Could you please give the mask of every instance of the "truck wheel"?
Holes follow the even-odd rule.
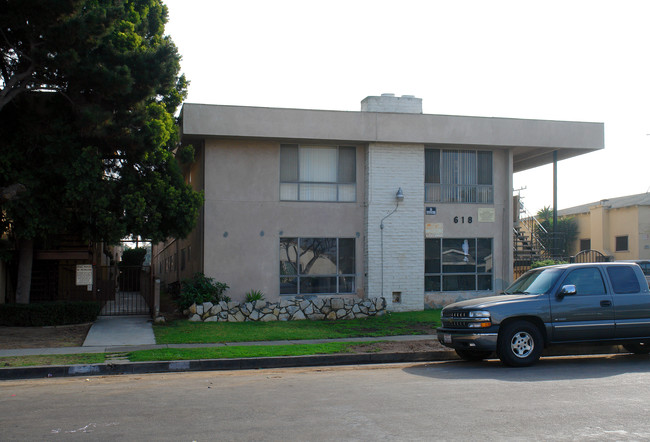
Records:
[[[628,351],[635,354],[646,354],[650,353],[650,344],[649,344],[645,342],[637,342],[639,343],[624,344],[623,347]]]
[[[543,348],[543,338],[539,329],[532,323],[524,320],[520,320],[508,324],[500,330],[497,343],[497,354],[500,360],[506,365],[514,367],[522,367],[531,365],[538,361],[541,355]]]
[[[461,349],[455,349],[455,351],[460,358],[466,361],[481,361],[488,358],[492,352],[490,351],[469,350]]]

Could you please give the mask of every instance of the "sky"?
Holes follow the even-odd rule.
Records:
[[[187,102],[229,105],[359,111],[362,98],[387,93],[423,98],[423,113],[430,114],[599,122],[605,126],[605,149],[558,162],[558,210],[613,197],[644,193],[650,190],[650,1],[602,0],[491,1],[435,0],[420,1],[346,0],[257,1],[249,0],[163,0],[170,10],[166,33],[172,37],[182,57],[181,69],[190,82]],[[553,170],[551,164],[515,174],[514,181],[530,214],[553,204]]]

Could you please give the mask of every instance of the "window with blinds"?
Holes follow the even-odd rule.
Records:
[[[429,148],[425,150],[425,202],[467,203],[493,203],[493,184],[492,151],[464,150],[447,150]]]
[[[329,201],[352,202],[356,201],[356,148],[352,146],[313,146],[289,144],[281,145],[280,166],[280,199],[286,201]]]

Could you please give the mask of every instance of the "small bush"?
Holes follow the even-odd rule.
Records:
[[[547,259],[547,260],[533,262],[531,266],[531,269],[547,266],[562,264],[567,264],[567,262],[558,260]]]
[[[179,298],[177,302],[181,310],[186,309],[195,303],[200,304],[204,302],[208,302],[217,303],[221,301],[229,302],[230,298],[224,295],[225,291],[230,287],[226,284],[221,282],[215,282],[213,278],[206,277],[203,273],[198,272],[191,278],[183,280],[181,284],[181,290]]]
[[[62,301],[58,302],[25,304],[6,304],[0,305],[0,326],[51,326],[75,324],[91,322],[95,321],[101,310],[101,304],[96,302],[88,301],[79,301],[75,302]]]
[[[245,294],[245,301],[248,302],[262,301],[266,299],[264,293],[258,290],[251,290]]]
[[[122,254],[122,259],[118,265],[121,267],[138,267],[143,265],[146,256],[147,250],[144,248],[130,248],[124,250]]]

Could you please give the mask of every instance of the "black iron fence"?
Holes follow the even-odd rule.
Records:
[[[545,254],[538,254],[534,256],[524,258],[515,256],[513,268],[513,280],[516,279],[532,268],[535,263],[540,261],[576,263],[609,262],[613,260],[613,257],[608,256],[597,250],[584,250],[573,256],[569,256]]]
[[[151,268],[147,266],[139,267],[129,267],[101,266],[96,268],[96,297],[103,305],[100,315],[148,315],[152,313],[153,297]]]

